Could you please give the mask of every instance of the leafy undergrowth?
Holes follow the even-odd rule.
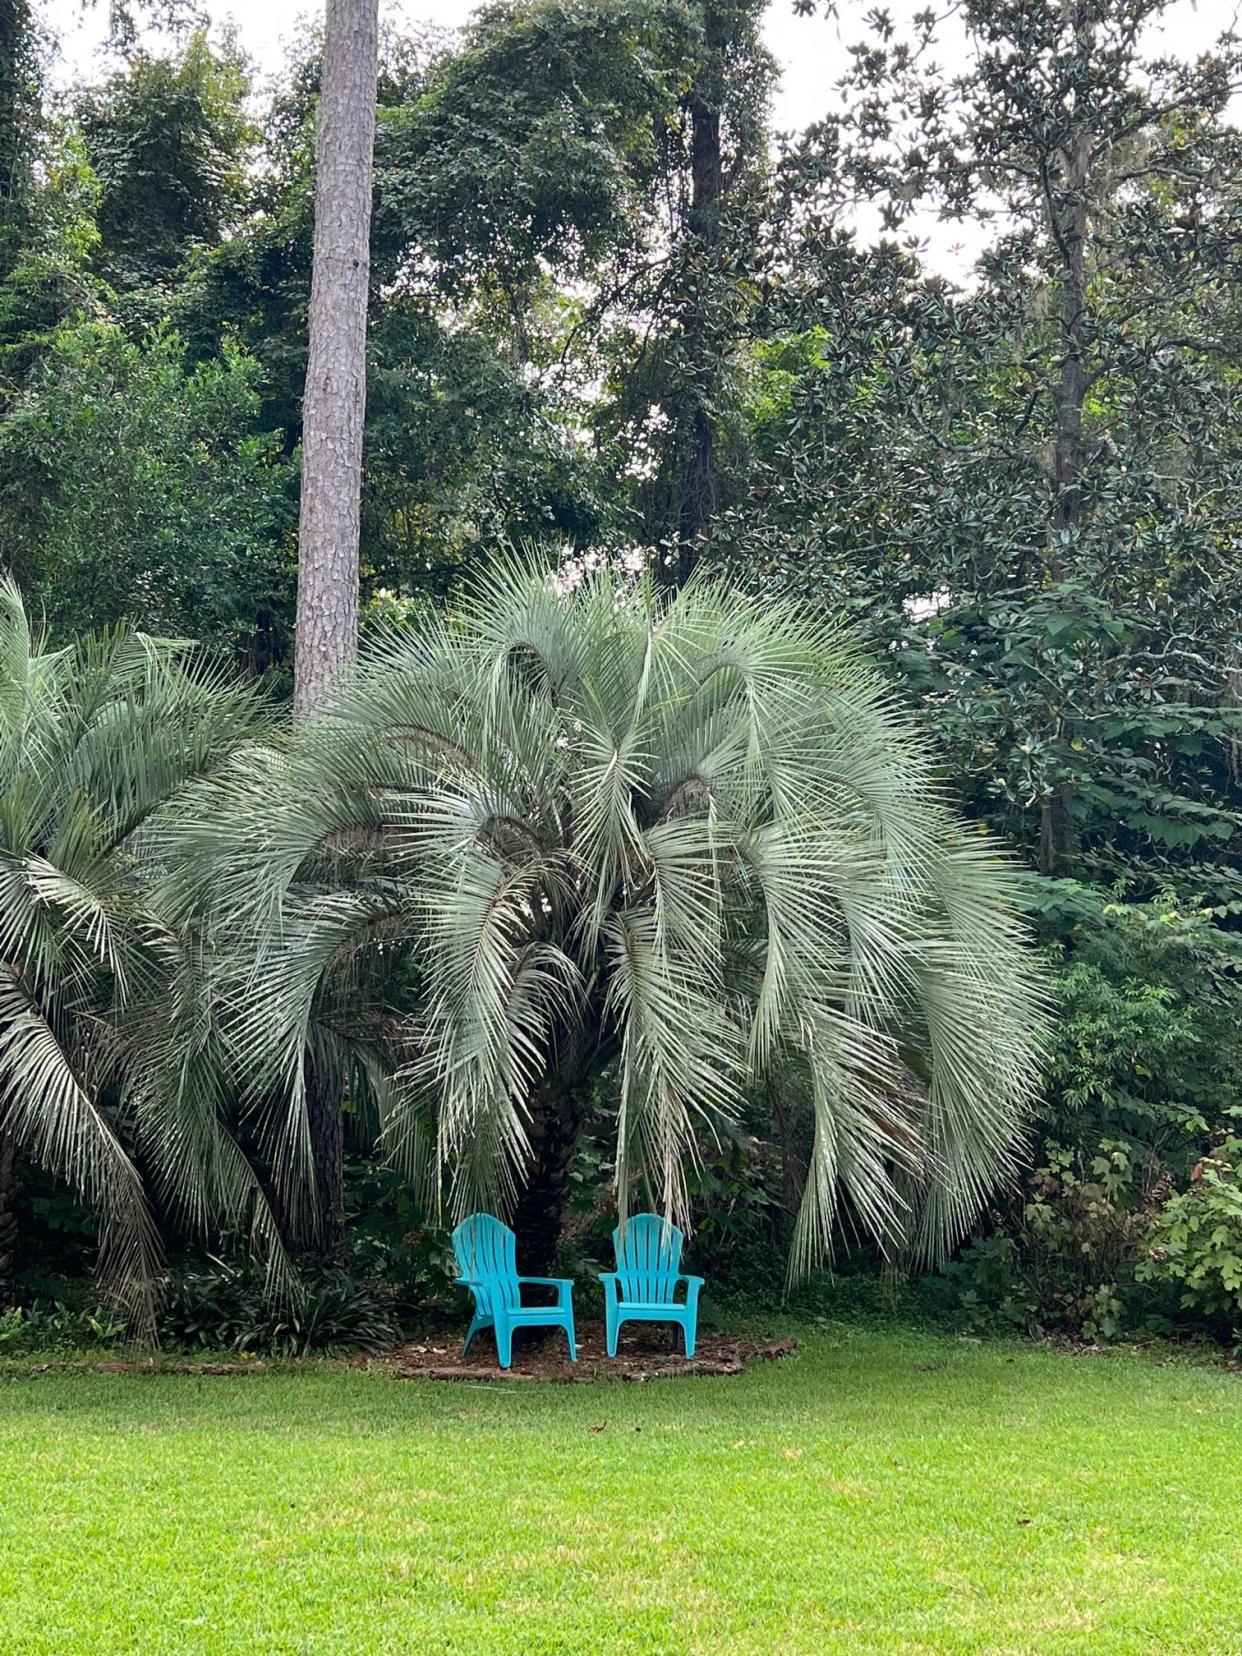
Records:
[[[795,1354],[735,1378],[650,1387],[420,1386],[342,1365],[277,1366],[252,1378],[10,1370],[0,1381],[0,1649],[13,1653],[227,1652],[619,1653],[992,1653],[1016,1656],[1159,1651],[1234,1656],[1242,1646],[1242,1571],[1235,1520],[1242,1503],[1242,1379],[1225,1371],[1155,1364],[1124,1354],[1083,1362],[1030,1346],[837,1327],[800,1329]]]

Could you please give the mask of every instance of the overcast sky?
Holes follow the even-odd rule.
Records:
[[[783,79],[776,118],[781,128],[804,125],[823,111],[829,84],[835,77],[833,60],[840,49],[834,27],[820,18],[796,18],[791,0],[778,0],[767,9],[766,34],[769,47],[781,65]],[[200,7],[214,20],[233,19],[245,48],[263,70],[272,71],[281,63],[282,42],[303,18],[323,16],[323,5],[300,0],[253,0],[248,6],[236,0],[200,0]],[[63,43],[59,75],[67,80],[90,70],[92,58],[100,51],[105,29],[106,0],[98,0],[92,11],[83,16],[82,0],[44,0],[39,8]],[[383,11],[388,17],[413,24],[432,23],[448,29],[462,26],[476,8],[479,0],[383,0]],[[861,16],[870,6],[846,0],[845,11]],[[919,8],[898,0],[897,13]],[[846,32],[851,39],[860,31],[855,28]]]
[[[840,74],[846,46],[864,35],[863,19],[876,0],[840,0],[841,22],[830,22],[821,16],[796,16],[792,0],[772,0],[765,13],[765,37],[782,75],[773,112],[776,129],[791,132],[820,117],[832,103],[832,86]],[[200,8],[216,22],[233,21],[242,44],[263,75],[279,69],[286,40],[304,18],[322,18],[323,4],[300,0],[199,0]],[[43,0],[37,7],[61,42],[54,69],[55,78],[61,85],[97,72],[103,48],[107,0],[99,0],[85,11],[82,0]],[[1238,15],[1240,0],[1176,0],[1150,38],[1152,49],[1191,56],[1205,49]],[[918,232],[926,238],[925,258],[946,274],[964,275],[982,243],[969,227],[920,222]],[[479,0],[381,0],[383,14],[397,23],[459,28],[476,8]],[[948,24],[943,34],[939,61],[951,72],[961,68],[969,50],[965,35]],[[898,21],[926,8],[928,0],[887,0],[887,9]]]
[[[822,16],[800,17],[794,14],[793,0],[776,0],[767,7],[765,22],[766,41],[782,70],[775,116],[781,129],[799,128],[823,113],[839,69],[843,45],[860,37],[862,16],[872,9],[873,0],[841,0],[842,24],[827,22]],[[245,48],[264,72],[279,67],[283,41],[302,18],[322,16],[323,4],[308,4],[306,0],[253,0],[247,5],[234,0],[200,0],[200,6],[213,20],[233,20]],[[63,43],[59,75],[68,80],[89,69],[102,44],[107,3],[100,0],[84,16],[82,0],[44,0],[39,8]],[[1234,0],[1177,0],[1159,30],[1166,44],[1189,55],[1204,48],[1238,14]],[[454,28],[466,22],[478,0],[385,0],[384,11],[395,19]],[[967,50],[963,36],[946,35],[941,59],[954,68]],[[926,8],[928,0],[888,0],[887,8],[897,19]]]

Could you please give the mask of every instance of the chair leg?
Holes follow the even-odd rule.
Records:
[[[512,1328],[507,1321],[502,1325],[499,1321],[495,1324],[495,1334],[498,1358],[500,1366],[505,1369],[510,1369],[512,1361]]]
[[[614,1314],[607,1319],[606,1336],[606,1346],[607,1354],[610,1359],[616,1357],[620,1327],[623,1320],[619,1315]]]
[[[573,1314],[571,1309],[568,1315],[565,1327],[567,1337],[569,1356],[572,1363],[577,1363],[577,1355],[575,1333]]]
[[[690,1360],[694,1357],[696,1341],[696,1323],[688,1320],[682,1324],[684,1349],[686,1359]]]
[[[462,1356],[465,1357],[475,1336],[483,1326],[483,1318],[476,1312],[471,1322],[462,1350]]]

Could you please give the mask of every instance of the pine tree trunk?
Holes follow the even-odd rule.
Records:
[[[1061,368],[1054,390],[1055,428],[1051,506],[1048,525],[1047,572],[1054,581],[1063,578],[1066,536],[1078,520],[1082,505],[1082,479],[1086,462],[1084,414],[1088,383],[1086,358],[1088,290],[1087,258],[1090,133],[1084,129],[1076,135],[1064,157],[1066,201],[1059,209],[1049,200],[1049,226],[1062,260]],[[1059,786],[1042,801],[1037,865],[1041,873],[1050,876],[1061,874],[1070,862],[1073,834],[1065,787]]]
[[[11,1136],[0,1136],[0,1312],[13,1302],[13,1281],[18,1233],[15,1205],[17,1184],[16,1169],[16,1142]]]
[[[718,365],[714,359],[708,308],[720,234],[720,217],[724,191],[721,126],[727,22],[719,6],[708,0],[704,10],[706,56],[687,101],[691,120],[691,199],[687,220],[690,249],[691,286],[681,328],[689,385],[680,438],[683,458],[677,493],[678,562],[671,575],[678,586],[690,578],[701,553],[701,536],[716,514],[719,502],[716,424],[712,406],[717,391]]]
[[[309,354],[304,403],[295,662],[295,719],[304,720],[320,705],[330,680],[355,657],[357,637],[362,446],[366,391],[366,332],[369,286],[369,247],[377,70],[378,0],[327,0],[322,89],[320,97],[312,289],[309,318]]]
[[[1076,522],[1082,503],[1082,474],[1085,466],[1084,411],[1087,389],[1086,345],[1088,288],[1086,263],[1088,227],[1087,196],[1090,149],[1090,133],[1079,134],[1065,159],[1066,204],[1060,212],[1050,206],[1051,226],[1062,261],[1061,345],[1063,353],[1059,377],[1054,388],[1055,438],[1049,536],[1048,569],[1054,580],[1062,575],[1061,547],[1064,534]]]

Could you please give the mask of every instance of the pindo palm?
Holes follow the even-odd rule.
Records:
[[[138,847],[147,823],[182,782],[207,770],[261,723],[256,701],[178,646],[121,631],[52,651],[33,637],[15,584],[0,582],[0,1280],[6,1275],[15,1240],[11,1199],[16,1148],[74,1186],[99,1217],[104,1281],[139,1323],[150,1327],[158,1243],[144,1188],[131,1152],[146,1127],[140,1092],[132,1086],[128,1020],[146,1006],[167,1009],[168,961],[179,946],[148,911],[146,871]],[[217,1116],[199,1138],[211,1144],[218,1175],[202,1184],[191,1178],[181,1152],[181,1123],[167,1120],[146,1138],[147,1160],[171,1201],[184,1193],[201,1214],[230,1208],[253,1215],[259,1194],[251,1172]]]
[[[206,870],[234,1058],[275,1121],[272,1160],[291,1194],[311,1177],[307,1073],[339,1091],[368,1077],[388,1148],[411,1164],[429,1150],[433,1183],[458,1211],[495,1202],[512,1215],[532,1268],[545,1268],[557,1240],[587,1079],[606,1062],[617,1080],[616,1190],[623,1210],[635,1185],[673,1215],[685,1207],[685,1167],[737,1113],[754,1081],[808,1090],[813,1125],[792,1263],[800,1271],[827,1252],[839,1212],[889,1246],[901,1239],[933,1256],[952,1242],[1011,1166],[1036,1076],[1041,997],[996,852],[954,822],[928,749],[849,639],[781,605],[763,607],[703,584],[665,600],[599,574],[566,595],[536,571],[505,566],[456,609],[385,637],[317,725],[212,783],[171,835],[188,866]]]

